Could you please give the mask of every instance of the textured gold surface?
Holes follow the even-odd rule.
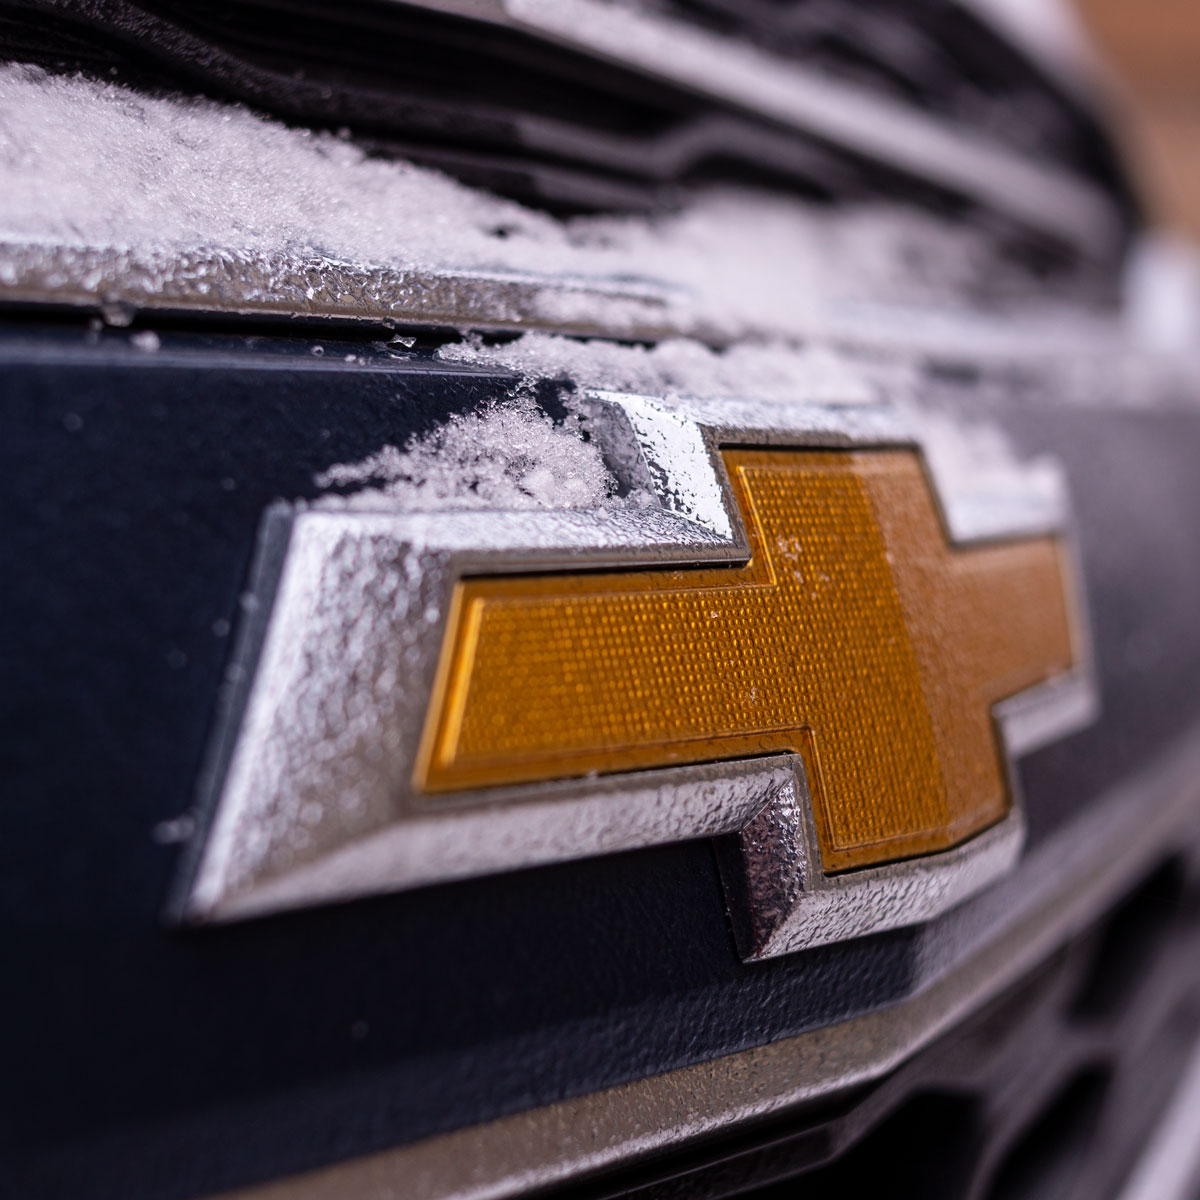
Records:
[[[948,848],[1002,818],[1009,804],[1005,766],[990,714],[992,704],[1072,666],[1065,563],[1054,538],[1029,539],[960,551],[949,548],[919,458],[909,451],[833,452],[727,450],[724,456],[750,541],[751,561],[742,566],[473,578],[459,584],[416,783],[425,791],[446,791],[795,750],[805,761],[825,871],[835,872]]]

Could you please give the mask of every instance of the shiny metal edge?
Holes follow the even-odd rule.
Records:
[[[462,575],[481,572],[719,562],[745,559],[747,543],[719,449],[725,444],[912,445],[916,438],[897,412],[884,406],[741,405],[748,426],[707,425],[708,405],[595,392],[580,404],[622,482],[649,490],[657,503],[592,511],[392,513],[347,507],[275,509],[264,522],[256,581],[257,599],[235,654],[223,716],[205,774],[198,826],[207,832],[185,869],[176,909],[188,921],[220,921],[651,845],[734,834],[737,853],[722,856],[739,949],[746,958],[762,958],[928,920],[1012,871],[1024,836],[1018,800],[1009,818],[958,847],[926,858],[825,877],[801,763],[790,756],[432,797],[415,794],[411,781],[448,622],[454,584]],[[1017,533],[1063,528],[1069,519],[1063,487],[1032,507],[1015,467],[1007,500],[991,490],[985,507],[966,494],[963,471],[945,488],[930,470],[953,542],[993,535],[1009,515]],[[997,710],[998,731],[1026,749],[1088,721],[1095,710],[1090,658],[1083,654],[1076,671],[1022,694],[1020,705]]]
[[[349,897],[457,880],[505,870],[737,832],[792,781],[794,766],[789,755],[740,762],[727,762],[641,774],[556,782],[535,788],[489,788],[486,807],[456,808],[452,803],[440,811],[412,816],[335,848],[298,867],[238,892],[218,896],[205,919],[234,920],[290,908],[343,900]]]
[[[594,0],[394,0],[401,6],[455,14],[517,30],[626,67],[751,112],[770,121],[845,146],[862,155],[941,186],[1090,254],[1109,255],[1121,244],[1121,224],[1115,207],[1101,192],[1081,179],[961,130],[949,122],[881,98],[760,50],[664,15]]]
[[[1144,1152],[1135,1165],[1119,1194],[1118,1200],[1194,1200],[1200,1192],[1200,1044],[1198,1044],[1185,1067],[1183,1076]]]
[[[837,302],[822,316],[787,314],[771,325],[706,317],[702,297],[662,279],[560,274],[544,276],[515,272],[355,263],[323,257],[224,249],[139,250],[40,243],[0,242],[0,307],[93,312],[115,328],[153,317],[222,317],[422,329],[433,327],[487,331],[518,331],[657,342],[682,336],[719,349],[746,338],[823,340],[846,352],[882,352],[907,360],[920,355],[995,364],[1017,361],[1056,364],[1066,355],[1094,357],[1099,345],[1110,348],[1098,380],[1110,382],[1104,372],[1137,367],[1127,329],[1111,315],[1072,313],[1071,321],[1044,321],[1011,310],[1003,315],[896,303]],[[1176,365],[1190,381],[1196,368],[1188,359]]]
[[[537,329],[580,336],[625,336],[653,341],[678,334],[684,319],[679,290],[659,281],[569,275],[541,276],[516,272],[399,267],[394,265],[352,263],[333,258],[223,249],[140,250],[55,244],[0,242],[0,303],[84,309],[99,312],[113,325],[128,324],[137,313],[226,315],[230,316],[505,330]]]
[[[262,1185],[222,1194],[222,1200],[392,1200],[399,1191],[412,1200],[495,1200],[570,1181],[666,1149],[678,1149],[711,1136],[729,1134],[757,1120],[882,1077],[1030,971],[1073,936],[1081,932],[1165,853],[1194,842],[1200,798],[1194,783],[1200,771],[1200,730],[1194,730],[1147,772],[1108,791],[1085,816],[1032,851],[987,909],[995,917],[977,950],[911,998],[864,1016],[738,1053]],[[1175,1194],[1154,1192],[1155,1200],[1176,1200]],[[1190,1106],[1188,1132],[1200,1108]],[[1132,1193],[1121,1200],[1143,1200],[1143,1194]]]
[[[801,759],[794,759],[794,786],[782,790],[738,832],[736,857],[727,847],[718,855],[739,951],[746,961],[761,960],[927,921],[949,910],[1012,872],[1019,860],[1025,837],[1025,821],[1017,804],[1001,822],[952,849],[914,859],[828,876],[820,868],[820,853]]]

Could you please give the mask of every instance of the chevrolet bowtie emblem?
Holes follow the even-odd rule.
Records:
[[[210,761],[210,828],[186,892],[185,912],[194,919],[221,919],[687,838],[717,837],[738,940],[745,956],[762,957],[928,918],[995,879],[1015,863],[1024,830],[1009,759],[1090,719],[1094,702],[1062,510],[1027,495],[1017,471],[1007,500],[991,495],[983,528],[952,538],[920,454],[900,436],[873,435],[871,448],[805,449],[802,406],[790,447],[752,448],[753,428],[731,435],[637,397],[597,397],[597,425],[637,485],[654,487],[659,504],[590,513],[443,514],[281,509],[266,518],[255,592],[265,601],[247,620],[227,713]],[[821,412],[823,435],[842,417]]]
[[[990,714],[993,704],[1072,667],[1073,656],[1065,568],[1056,539],[1045,537],[962,551],[949,548],[919,459],[913,452],[837,453],[731,450],[723,455],[752,551],[746,566],[599,575],[561,574],[467,580],[459,586],[443,667],[443,684],[418,785],[437,791],[533,782],[593,771],[610,772],[794,751],[804,760],[825,871],[833,872],[946,849],[1000,820],[1008,809],[1007,773]]]

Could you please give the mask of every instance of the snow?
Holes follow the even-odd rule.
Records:
[[[365,261],[392,259],[405,262],[453,258],[466,239],[478,260],[489,240],[487,231],[502,223],[516,239],[545,235],[553,221],[461,186],[435,172],[369,158],[344,138],[287,127],[254,115],[245,108],[196,99],[148,97],[114,84],[50,74],[38,67],[16,64],[0,68],[0,235],[14,241],[55,242],[122,248],[164,249],[225,246],[240,249],[317,251]],[[419,249],[405,232],[420,229]]]
[[[324,504],[375,510],[419,510],[569,508],[597,507],[611,495],[616,484],[604,465],[599,448],[581,438],[577,418],[557,425],[528,399],[519,397],[476,413],[457,414],[425,436],[411,440],[402,450],[390,444],[359,462],[333,466],[317,477],[317,485],[325,489],[352,488],[348,493],[327,496]]]
[[[144,96],[117,85],[11,63],[0,68],[0,241],[54,252],[77,251],[79,276],[98,273],[97,250],[134,254],[141,275],[188,278],[189,264],[207,254],[236,281],[254,261],[266,262],[267,287],[294,294],[298,307],[333,269],[351,268],[365,278],[382,268],[554,283],[558,316],[568,324],[595,313],[595,291],[608,295],[606,318],[625,301],[642,313],[651,301],[663,304],[676,328],[702,327],[721,341],[751,330],[786,336],[807,328],[832,306],[849,299],[958,303],[975,294],[1003,291],[1005,274],[978,233],[923,214],[876,203],[825,208],[794,197],[749,189],[718,188],[696,192],[673,211],[654,216],[599,216],[560,220],[407,163],[369,157],[348,138],[287,127],[239,107],[196,99]],[[149,278],[138,286],[151,295],[160,280]],[[218,291],[229,283],[220,277],[206,285]]]
[[[530,380],[548,377],[570,380],[579,387],[666,397],[679,396],[716,398],[738,396],[788,403],[802,398],[807,403],[867,403],[879,398],[863,366],[820,346],[800,347],[785,342],[741,343],[720,351],[693,339],[672,338],[648,347],[601,340],[584,340],[533,332],[505,345],[489,346],[476,337],[442,347],[437,354],[444,361],[518,372]]]

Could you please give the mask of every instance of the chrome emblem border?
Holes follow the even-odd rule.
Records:
[[[219,921],[688,839],[720,838],[720,862],[739,951],[751,960],[920,922],[941,913],[1013,869],[1021,850],[1025,828],[1015,778],[1013,809],[1003,822],[950,851],[827,877],[821,871],[803,765],[792,755],[432,797],[414,794],[409,780],[434,681],[453,583],[467,573],[717,563],[745,556],[744,536],[717,451],[718,445],[917,446],[925,455],[953,542],[1071,530],[1065,486],[1034,489],[1019,466],[973,481],[969,472],[941,470],[922,420],[887,403],[777,405],[735,400],[710,403],[590,391],[578,401],[619,482],[654,497],[653,504],[578,511],[422,513],[278,505],[266,513],[245,615],[199,800],[205,834],[187,870],[173,909],[185,921]],[[1085,629],[1075,671],[1020,694],[994,712],[1011,760],[1092,721],[1098,708]]]

